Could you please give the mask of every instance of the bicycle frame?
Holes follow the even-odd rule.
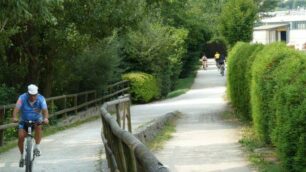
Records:
[[[33,167],[33,163],[36,156],[33,152],[33,148],[34,136],[32,134],[32,127],[36,127],[35,126],[36,123],[32,121],[25,121],[25,123],[27,127],[27,135],[25,141],[25,153],[26,151],[25,158],[25,171],[28,172],[32,172]]]
[[[220,73],[223,77],[224,76],[225,68],[225,64],[222,64],[220,67]]]

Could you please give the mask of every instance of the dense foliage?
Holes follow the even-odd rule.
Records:
[[[252,77],[251,72],[251,67],[255,58],[254,51],[256,55],[257,50],[258,51],[263,47],[259,45],[251,45],[247,43],[238,42],[233,48],[230,53],[228,57],[228,68],[227,79],[228,83],[227,87],[229,97],[231,98],[231,102],[239,118],[246,121],[251,121],[252,117],[251,117],[250,94],[250,82]]]
[[[305,74],[306,66],[306,55],[289,48],[284,43],[274,43],[263,47],[258,45],[249,45],[245,43],[238,43],[230,53],[230,58],[228,64],[228,87],[230,91],[229,95],[234,107],[245,115],[249,113],[250,107],[254,128],[259,139],[264,143],[271,144],[276,147],[278,155],[285,171],[306,171],[305,163],[306,159],[305,139],[306,133],[306,113],[305,90],[306,78]],[[249,109],[243,109],[242,104],[248,107],[247,100],[250,94],[250,103]],[[246,66],[244,67],[240,65],[243,60]],[[238,70],[243,74],[233,73]],[[243,99],[246,103],[239,101]],[[251,70],[244,70],[245,67]],[[246,90],[250,93],[245,93]]]
[[[0,18],[0,76],[1,84],[14,88],[17,93],[24,91],[27,84],[32,83],[39,85],[40,91],[47,97],[67,93],[84,91],[90,89],[102,90],[106,84],[119,80],[122,73],[137,71],[145,72],[155,76],[164,97],[173,89],[179,77],[185,77],[192,73],[196,68],[195,64],[200,56],[204,43],[210,40],[215,29],[207,26],[217,20],[214,16],[218,16],[220,9],[219,3],[206,0],[201,1],[179,0],[144,0],[118,1],[111,0],[106,2],[93,0],[84,1],[80,0],[31,1],[22,0],[18,1],[1,1]]]
[[[306,56],[304,56],[295,52],[286,57],[289,58],[282,61],[274,71],[273,70],[272,76],[277,78],[275,82],[276,91],[273,98],[273,105],[276,110],[275,113],[275,127],[272,133],[272,141],[277,148],[281,160],[286,169],[297,172],[306,170],[306,107],[306,99],[305,101],[306,94],[305,90],[306,80]]]
[[[288,60],[288,58],[292,52],[287,50],[285,44],[272,44],[263,48],[262,52],[259,52],[255,60],[255,64],[252,68],[252,75],[253,75],[251,87],[252,108],[252,112],[254,123],[255,128],[260,139],[267,143],[271,143],[271,135],[272,131],[275,126],[275,109],[273,106],[273,97],[275,93],[276,89],[275,84],[276,78],[273,78],[272,73],[277,67],[282,60]]]
[[[132,96],[132,100],[135,102],[145,103],[150,101],[150,100],[158,98],[160,95],[160,90],[156,80],[155,77],[149,74],[144,73],[140,72],[132,72],[134,73],[130,73],[124,74],[122,78],[125,80],[131,81],[130,82],[130,91]]]
[[[144,31],[132,31],[127,34],[127,40],[123,48],[124,49],[126,66],[128,67],[127,71],[140,71],[148,73],[154,75],[158,79],[159,87],[161,88],[163,97],[167,94],[175,84],[182,69],[182,58],[186,51],[185,40],[187,35],[187,31],[183,29],[177,29],[170,27],[164,27],[159,24],[153,24],[149,23],[149,24],[143,26]]]
[[[234,46],[236,42],[241,41],[249,42],[252,38],[252,34],[253,30],[254,22],[256,19],[257,13],[257,9],[258,11],[256,4],[253,0],[231,0],[226,3],[222,9],[221,15],[220,18],[220,30],[221,34],[225,37],[230,46]]]

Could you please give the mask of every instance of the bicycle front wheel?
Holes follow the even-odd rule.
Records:
[[[26,170],[24,171],[28,172],[32,172],[32,155],[33,157],[32,150],[32,145],[33,147],[32,139],[31,137],[27,137],[26,140],[26,151],[25,162]]]

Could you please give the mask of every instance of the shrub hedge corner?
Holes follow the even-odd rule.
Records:
[[[239,43],[235,45],[229,56],[228,63],[228,75],[227,80],[230,99],[239,118],[245,121],[252,121],[251,115],[250,94],[250,81],[252,76],[250,70],[256,55],[264,46],[257,44],[252,44],[239,42]]]
[[[143,103],[145,103],[157,98],[160,96],[160,89],[159,89],[157,81],[153,75],[148,74],[141,72],[132,72],[130,73],[124,74],[122,77],[122,79],[131,81],[130,82],[130,91],[132,96],[132,100],[136,102]]]

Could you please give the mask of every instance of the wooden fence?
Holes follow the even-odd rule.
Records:
[[[168,172],[168,169],[161,163],[158,160],[146,147],[146,146],[139,141],[132,133],[130,107],[130,101],[129,97],[122,97],[122,98],[104,103],[101,109],[101,117],[103,125],[103,132],[101,132],[101,136],[105,147],[108,164],[112,172]],[[115,120],[108,111],[108,107],[115,106],[116,112],[116,118]],[[125,126],[129,126],[126,128]]]
[[[75,115],[79,112],[87,109],[92,107],[99,106],[105,102],[116,98],[121,95],[127,94],[129,90],[129,85],[128,81],[121,81],[114,84],[108,86],[106,91],[103,95],[99,96],[95,90],[78,93],[74,94],[64,95],[54,97],[46,98],[50,115],[49,116],[50,119],[59,118],[66,116]],[[13,109],[15,106],[15,104],[8,105],[0,105],[0,146],[3,146],[4,142],[5,142],[4,135],[5,130],[16,127],[18,124],[14,123],[10,123],[11,118]]]

